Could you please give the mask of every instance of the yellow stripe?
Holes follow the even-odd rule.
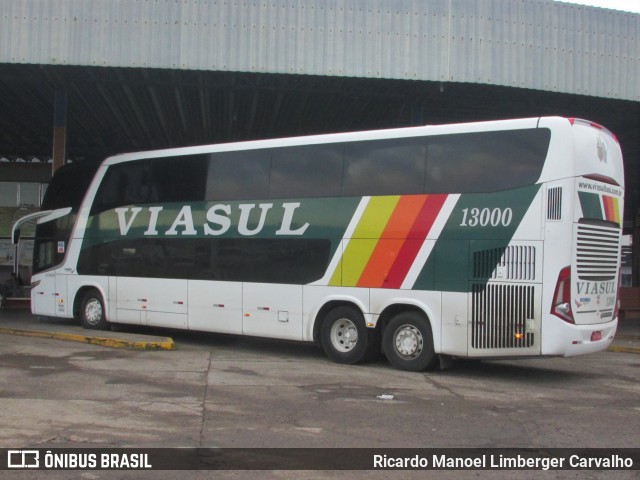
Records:
[[[341,257],[328,284],[328,285],[333,286],[338,286],[342,285],[342,257]],[[341,246],[338,248],[342,248],[342,244]]]
[[[378,241],[394,210],[401,196],[385,196],[371,198],[357,225],[340,261],[337,266],[328,284],[332,285],[355,286],[368,262]]]

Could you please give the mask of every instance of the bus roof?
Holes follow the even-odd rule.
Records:
[[[461,133],[532,128],[537,128],[541,117],[490,121],[412,127],[314,135],[227,143],[184,147],[119,154],[106,159],[103,164],[108,165],[141,159],[211,153],[274,148],[286,146],[296,146],[358,141],[452,134]],[[564,119],[568,126],[570,120]]]

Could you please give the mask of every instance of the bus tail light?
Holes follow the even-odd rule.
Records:
[[[568,323],[575,323],[571,306],[571,267],[567,266],[560,271],[555,289],[552,306],[551,313],[557,316]]]

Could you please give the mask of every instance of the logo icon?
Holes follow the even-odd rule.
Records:
[[[8,468],[39,468],[39,450],[8,450],[7,455],[7,464]]]
[[[597,147],[597,155],[600,161],[606,163],[607,163],[608,157],[608,150],[607,145],[603,137],[599,135],[597,142],[596,149]]]

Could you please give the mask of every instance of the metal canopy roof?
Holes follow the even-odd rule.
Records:
[[[0,65],[0,156],[48,159],[51,155],[54,95],[56,91],[66,91],[68,95],[67,157],[73,159],[100,159],[115,153],[190,145],[424,124],[437,124],[467,121],[554,115],[586,118],[604,125],[618,136],[625,156],[627,179],[626,217],[631,219],[638,206],[640,167],[640,103],[514,88],[457,83],[258,74],[147,69],[58,66],[10,65]]]
[[[374,78],[471,83],[514,87],[640,101],[640,15],[546,0],[115,0],[3,0],[0,15],[0,63],[101,66],[283,74],[300,74],[339,77]]]

